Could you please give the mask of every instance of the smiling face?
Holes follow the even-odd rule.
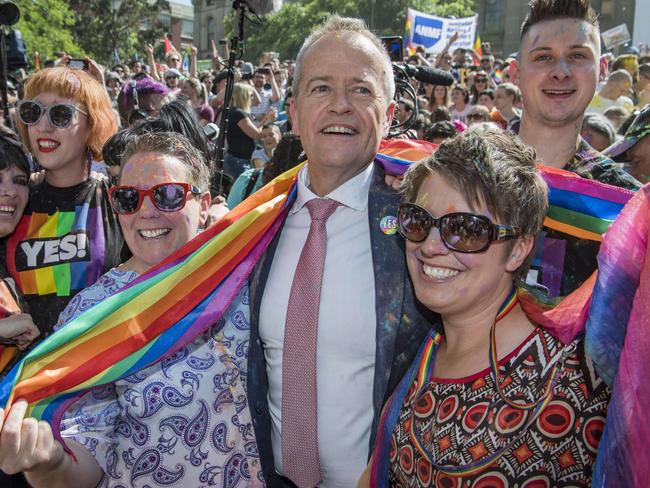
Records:
[[[276,126],[271,126],[262,129],[261,141],[265,149],[270,150],[276,147],[280,140],[281,136],[280,129]]]
[[[343,34],[336,37],[324,37],[315,42],[304,55],[299,86],[290,107],[293,132],[301,137],[301,141],[309,160],[310,174],[319,174],[331,181],[336,180],[339,185],[358,174],[373,160],[382,138],[387,134],[394,110],[394,102],[388,99],[384,82],[384,62],[376,47],[367,39],[357,34]]]
[[[600,48],[598,30],[587,22],[576,19],[557,19],[534,24],[522,39],[519,63],[513,62],[511,69],[511,74],[521,90],[526,108],[524,116],[544,126],[561,127],[568,125],[578,126],[586,108],[594,95],[601,72],[606,72],[606,61],[600,61]]]
[[[141,274],[171,254],[193,238],[205,223],[210,202],[209,193],[205,192],[201,196],[188,193],[185,206],[177,212],[162,212],[153,205],[149,197],[145,197],[139,210],[132,214],[118,216],[126,243],[134,256],[128,261],[132,269]],[[146,189],[158,184],[168,182],[189,182],[188,170],[177,158],[152,152],[141,152],[133,155],[122,166],[120,185]]]
[[[88,141],[91,131],[87,116],[76,109],[70,125],[65,128],[56,128],[50,122],[47,115],[43,114],[36,124],[28,126],[28,135],[33,154],[41,165],[46,171],[46,178],[48,178],[47,171],[54,172],[79,172],[83,173],[86,160],[87,150],[86,142]],[[47,107],[57,103],[64,103],[77,106],[83,110],[87,108],[78,104],[75,100],[47,92],[39,94],[32,99]]]
[[[15,229],[23,213],[27,203],[29,195],[29,190],[28,186],[29,176],[25,173],[14,164],[10,164],[7,168],[0,170],[0,237],[4,237],[12,233]]]
[[[493,242],[486,251],[474,254],[465,254],[449,250],[442,242],[438,228],[433,228],[426,240],[420,243],[406,241],[407,264],[414,286],[417,298],[428,308],[444,316],[463,314],[482,309],[496,297],[510,289],[513,282],[512,272],[520,265],[523,260],[506,259],[509,255],[506,241]],[[418,191],[415,203],[429,210],[435,218],[454,212],[466,212],[484,215],[496,223],[501,223],[493,217],[484,205],[476,209],[470,206],[460,192],[456,191],[440,174],[434,173],[423,181]],[[514,244],[517,250],[519,244]]]
[[[488,81],[487,74],[483,72],[480,72],[475,76],[474,81],[474,86],[477,92],[485,91],[488,87]]]

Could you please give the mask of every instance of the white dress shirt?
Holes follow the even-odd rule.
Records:
[[[317,373],[318,443],[323,475],[322,488],[349,488],[355,486],[367,463],[368,446],[373,414],[373,387],[375,362],[376,322],[374,277],[368,218],[368,193],[375,165],[370,164],[365,170],[325,196],[342,203],[327,221],[327,250],[322,283],[317,340]],[[281,233],[261,302],[259,330],[265,353],[269,386],[269,407],[272,420],[272,443],[276,470],[282,474],[281,423],[283,341],[289,295],[298,261],[312,222],[305,202],[319,197],[309,190],[308,165],[298,174],[298,193]]]

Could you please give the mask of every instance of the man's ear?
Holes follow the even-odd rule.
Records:
[[[384,129],[383,127],[384,132],[383,136],[387,138],[394,117],[397,104],[395,100],[391,100],[388,106],[386,113],[386,119]]]
[[[519,85],[520,72],[520,66],[518,61],[516,60],[512,60],[509,65],[508,67],[508,71],[509,77],[512,83],[516,85]]]
[[[299,126],[299,122],[296,116],[296,98],[295,94],[290,100],[289,109],[289,113],[291,118],[292,128],[292,133],[300,137]]]
[[[608,74],[608,63],[609,65],[608,58],[604,55],[602,55],[599,60],[599,82],[603,82],[606,81]]]

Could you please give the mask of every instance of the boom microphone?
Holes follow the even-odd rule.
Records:
[[[435,85],[449,86],[454,84],[455,80],[451,73],[443,70],[426,66],[417,66],[409,64],[398,65],[410,76],[421,82],[427,83]]]

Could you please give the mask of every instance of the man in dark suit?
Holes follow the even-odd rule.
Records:
[[[430,324],[417,309],[405,264],[403,245],[394,228],[400,196],[384,183],[384,171],[373,162],[382,138],[386,136],[394,113],[392,65],[380,41],[358,20],[332,17],[306,40],[297,57],[293,88],[294,98],[290,107],[294,132],[300,135],[309,163],[299,172],[297,196],[280,231],[258,264],[250,280],[251,334],[248,368],[249,402],[265,480],[269,486],[330,487],[354,487],[366,464],[376,433],[376,426],[383,402],[407,369]]]

